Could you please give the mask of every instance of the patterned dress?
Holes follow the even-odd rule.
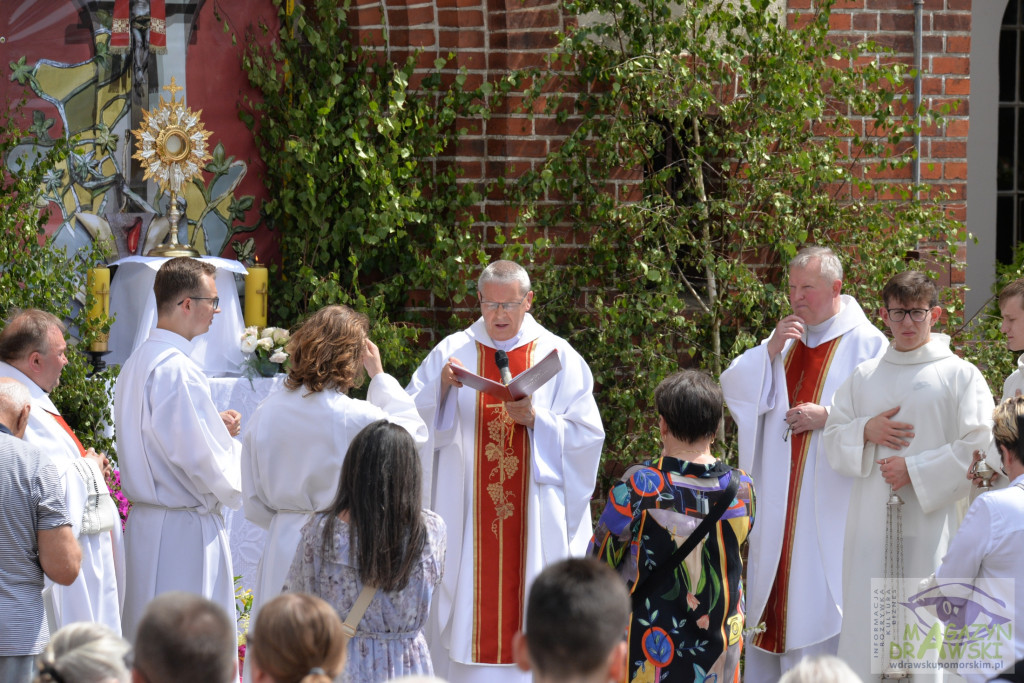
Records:
[[[681,546],[722,494],[732,476],[741,476],[735,499],[716,526],[664,583],[664,588],[649,597],[641,608],[634,610],[629,628],[628,683],[667,681],[738,681],[743,622],[742,565],[740,549],[754,521],[754,490],[749,476],[718,461],[705,466],[668,457],[630,468],[613,488],[592,540],[590,552],[620,572],[632,591]]]
[[[358,627],[356,635],[350,642],[344,671],[335,681],[346,683],[375,683],[407,675],[433,675],[433,668],[423,631],[433,591],[442,578],[446,542],[445,523],[433,512],[424,509],[423,514],[428,536],[418,565],[413,569],[409,582],[402,590],[388,593],[377,591]],[[302,529],[300,541],[283,590],[317,595],[333,606],[344,621],[363,588],[357,570],[350,560],[350,528],[340,519],[335,528],[333,548],[323,554],[323,530],[327,515],[317,514],[312,516]]]

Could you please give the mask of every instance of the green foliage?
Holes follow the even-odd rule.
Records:
[[[283,0],[275,0],[281,28],[268,44],[260,42],[259,29],[250,29],[242,65],[263,99],[246,102],[239,115],[254,132],[272,197],[263,207],[269,224],[281,234],[282,267],[275,271],[273,322],[286,327],[326,303],[346,303],[369,314],[376,323],[373,333],[390,371],[400,376],[411,374],[418,357],[410,350],[421,334],[411,313],[400,314],[410,302],[410,292],[424,292],[442,304],[463,301],[474,265],[487,259],[470,227],[481,188],[457,181],[458,165],[438,163],[435,158],[456,147],[461,131],[456,129],[457,119],[486,117],[491,87],[466,88],[467,74],[448,69],[446,60],[438,60],[429,73],[415,72],[419,52],[393,64],[386,46],[376,51],[354,44],[346,19],[351,4],[325,0],[296,3],[294,15],[286,13]],[[454,320],[439,320],[426,323],[442,330]]]
[[[628,462],[652,456],[658,443],[651,425],[653,388],[664,376],[684,365],[700,365],[717,377],[729,360],[767,336],[788,309],[784,266],[804,242],[830,246],[846,255],[846,293],[856,296],[868,311],[877,309],[877,294],[887,278],[905,268],[905,254],[923,241],[941,245],[935,259],[947,259],[956,227],[935,205],[917,201],[912,191],[865,180],[864,163],[882,170],[902,168],[912,160],[913,111],[901,93],[909,73],[891,60],[861,58],[882,51],[872,45],[839,47],[828,40],[828,7],[811,17],[802,29],[788,29],[765,1],[696,0],[675,4],[662,0],[572,0],[566,7],[579,18],[579,27],[564,36],[547,72],[537,73],[532,97],[547,99],[548,111],[572,127],[572,132],[541,169],[525,175],[518,186],[525,219],[546,226],[591,235],[586,256],[559,266],[547,260],[539,268],[556,271],[540,277],[540,321],[566,333],[594,370],[606,429],[608,457]],[[552,84],[552,79],[582,84],[582,93]],[[555,196],[571,198],[566,204],[551,204]]]
[[[17,110],[8,106],[0,115],[0,156],[5,165],[0,178],[0,315],[6,318],[12,309],[33,307],[48,311],[73,324],[78,343],[69,342],[68,364],[63,371],[60,385],[50,396],[85,446],[107,452],[113,460],[112,441],[105,433],[105,427],[111,424],[110,397],[117,366],[91,377],[87,376],[92,367],[84,352],[100,333],[109,332],[109,322],[101,327],[90,325],[79,311],[93,300],[83,292],[87,268],[105,263],[99,246],[70,255],[54,247],[51,239],[43,237],[47,216],[38,206],[45,176],[66,158],[73,141],[59,140],[45,151],[34,147],[32,154],[17,156],[14,149],[29,139],[12,119],[9,112]]]

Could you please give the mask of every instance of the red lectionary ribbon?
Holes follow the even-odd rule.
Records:
[[[110,52],[116,54],[124,54],[129,51],[131,42],[130,27],[129,0],[115,0],[113,14],[112,31],[109,46]]]
[[[150,0],[150,28],[149,45],[150,51],[156,54],[167,54],[166,19],[165,0]]]

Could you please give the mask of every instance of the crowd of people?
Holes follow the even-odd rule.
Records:
[[[526,269],[510,261],[493,261],[478,277],[479,320],[436,345],[404,388],[385,372],[365,316],[343,305],[328,306],[310,315],[290,337],[288,377],[243,426],[237,411],[218,409],[190,349],[220,309],[213,266],[193,258],[173,258],[163,263],[155,279],[157,326],[124,365],[113,390],[121,488],[133,504],[124,533],[104,479],[111,465],[105,455],[85,448],[49,398],[65,366],[66,329],[58,318],[39,310],[14,311],[0,332],[0,488],[8,511],[0,520],[0,682],[212,681],[372,683],[395,679],[465,682],[588,681],[750,681],[853,681],[879,678],[873,581],[926,576],[932,587],[952,580],[1013,579],[1024,527],[1024,364],[1007,379],[998,408],[978,368],[954,355],[947,337],[932,331],[942,313],[933,279],[915,270],[894,276],[879,295],[879,316],[892,335],[890,341],[843,290],[843,265],[830,249],[807,246],[789,263],[789,313],[764,342],[734,360],[717,383],[703,371],[681,370],[661,380],[653,397],[661,449],[628,469],[611,489],[595,529],[589,515],[604,436],[590,368],[568,342],[545,329],[529,314],[535,299]],[[238,672],[234,579],[222,510],[238,508],[268,532],[256,579],[244,671]],[[554,353],[560,368],[521,399],[503,400],[478,387],[504,384]],[[1006,287],[999,300],[1009,349],[1024,350],[1024,280]],[[738,431],[739,468],[728,465],[714,451],[727,406]],[[988,486],[977,471],[987,454],[1005,476],[966,509],[971,484]],[[1000,672],[968,670],[954,661],[945,665],[971,681],[989,680]],[[1017,636],[1004,660],[1024,659],[1024,637]],[[900,526],[892,536],[893,498],[899,499]],[[348,396],[369,377],[365,401]],[[1012,589],[994,599],[1024,606]],[[893,576],[892,547],[899,548],[899,576]],[[921,680],[943,680],[936,665]]]

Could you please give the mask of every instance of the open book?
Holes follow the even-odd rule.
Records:
[[[557,374],[562,368],[557,349],[554,349],[539,362],[516,376],[507,386],[476,374],[464,367],[453,364],[452,369],[457,379],[465,385],[503,401],[515,401],[530,395],[537,389]]]

